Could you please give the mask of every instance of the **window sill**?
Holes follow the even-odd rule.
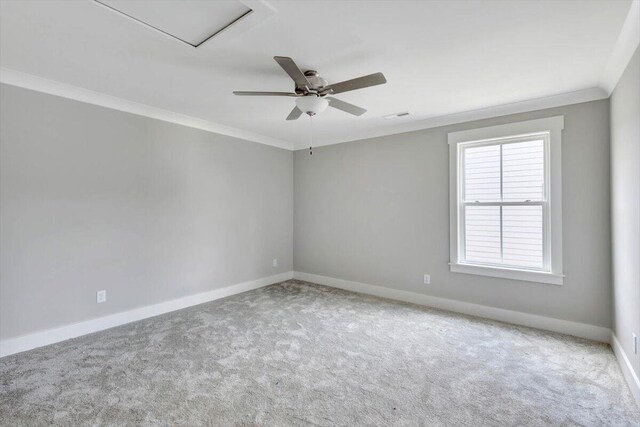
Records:
[[[557,285],[563,285],[564,275],[560,274],[528,270],[521,270],[468,264],[455,263],[450,263],[450,272],[485,276],[525,281],[534,282]]]

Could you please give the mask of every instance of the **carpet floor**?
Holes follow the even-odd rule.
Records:
[[[289,281],[0,359],[0,426],[63,425],[137,425],[230,426],[331,425],[526,426],[619,426],[640,425],[640,415],[611,350],[607,345],[553,333],[500,323],[296,281]]]

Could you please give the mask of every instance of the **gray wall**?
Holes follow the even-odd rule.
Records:
[[[4,339],[292,270],[293,154],[284,150],[4,85],[0,87],[0,338]],[[96,305],[96,290],[107,289],[107,303]],[[272,258],[279,258],[278,268],[272,268]]]
[[[371,284],[601,326],[608,327],[611,319],[609,101],[603,100],[576,105],[317,148],[311,157],[306,150],[296,151],[294,159],[294,269],[298,271]],[[559,286],[460,274],[449,272],[449,185],[447,132],[556,115],[565,115],[565,128],[563,132],[563,230],[565,285]],[[423,285],[423,273],[431,274],[431,285]]]
[[[637,50],[611,96],[611,158],[613,270],[613,329],[636,373],[640,376],[640,355],[634,355],[632,347],[632,332],[640,338],[640,50]]]
[[[608,327],[611,319],[609,104],[606,100],[318,148],[311,157],[306,150],[292,152],[0,84],[0,338],[5,339],[295,269],[300,271]],[[564,245],[565,285],[559,286],[449,273],[447,132],[564,114],[563,143]],[[107,289],[108,302],[95,304],[95,291]],[[432,274],[432,285],[422,285],[422,273]],[[613,98],[617,102],[618,93],[633,93],[633,89],[619,88]],[[635,316],[618,309],[615,317]],[[272,258],[279,258],[278,268],[271,267]],[[630,162],[625,150],[620,160]]]

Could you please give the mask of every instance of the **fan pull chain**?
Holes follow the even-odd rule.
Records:
[[[310,113],[309,115],[310,119],[310,140],[309,155],[312,155],[313,153],[312,149],[313,143],[313,117]]]

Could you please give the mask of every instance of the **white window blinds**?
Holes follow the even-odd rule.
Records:
[[[525,137],[503,138],[497,140],[463,144],[461,148],[460,179],[461,187],[459,209],[461,241],[461,261],[467,263],[547,271],[549,267],[546,228],[549,207],[547,202],[548,188],[546,181],[548,134],[538,134]]]

